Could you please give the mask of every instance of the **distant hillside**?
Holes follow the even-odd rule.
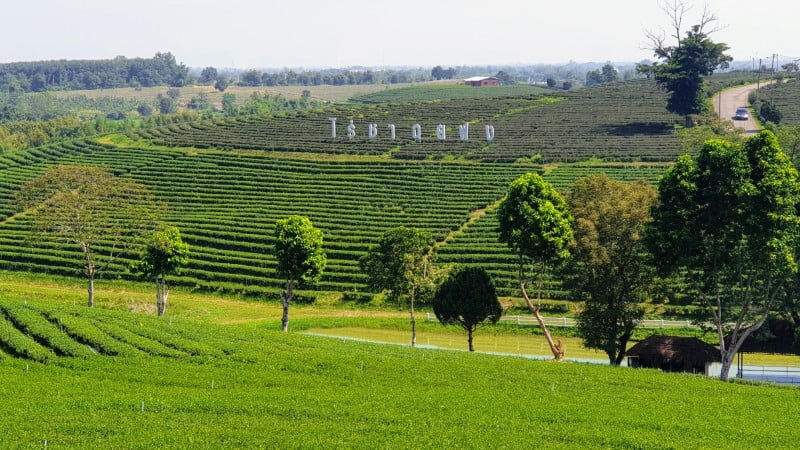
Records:
[[[126,58],[121,56],[108,60],[59,60],[0,64],[0,92],[13,93],[34,92],[49,90],[102,89],[124,87],[155,86],[159,85],[182,86],[188,81],[188,70],[186,66],[177,63],[174,55],[168,53],[158,53],[152,58]]]
[[[382,91],[352,97],[351,102],[367,104],[412,102],[442,100],[495,98],[547,93],[552,91],[540,87],[524,84],[496,87],[487,87],[483,88],[468,86],[461,84],[434,84],[422,86],[415,86],[393,89],[386,89]]]

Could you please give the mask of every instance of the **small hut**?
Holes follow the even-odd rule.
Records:
[[[465,85],[477,87],[498,86],[502,84],[499,78],[493,77],[483,77],[477,76],[469,78],[463,80]]]
[[[628,358],[628,367],[656,368],[669,372],[683,372],[708,374],[708,369],[711,363],[721,361],[719,350],[712,346],[696,338],[667,336],[653,335],[631,347],[626,353]]]

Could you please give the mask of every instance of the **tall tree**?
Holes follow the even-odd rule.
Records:
[[[434,298],[433,305],[434,313],[442,325],[455,324],[463,328],[468,334],[468,347],[470,352],[474,352],[473,334],[477,327],[485,323],[496,323],[502,315],[502,308],[498,300],[494,283],[486,271],[480,268],[464,268],[452,273],[437,289]]]
[[[653,271],[648,263],[643,239],[645,224],[651,220],[649,209],[656,202],[657,194],[654,188],[644,182],[626,182],[609,179],[605,174],[590,176],[577,180],[567,199],[575,221],[572,254],[565,283],[575,297],[586,301],[578,317],[578,329],[586,347],[599,349],[607,353],[611,365],[619,365],[624,357],[628,342],[644,312],[639,306],[653,280]]]
[[[294,215],[284,219],[278,220],[275,227],[275,254],[277,261],[277,275],[285,281],[285,290],[281,294],[283,312],[282,317],[282,331],[288,331],[289,315],[289,306],[294,297],[294,288],[299,283],[311,283],[319,280],[327,262],[326,254],[322,247],[323,241],[323,235],[322,231],[314,227],[311,221],[303,216]]]
[[[203,84],[209,84],[214,81],[217,80],[219,75],[217,69],[209,66],[204,68],[201,72],[199,82]]]
[[[367,274],[369,288],[389,291],[391,300],[400,301],[404,296],[408,296],[410,306],[411,342],[412,348],[416,343],[415,304],[416,296],[425,283],[430,279],[430,262],[433,256],[434,242],[429,232],[415,228],[400,226],[384,233],[376,246],[372,247],[365,256],[360,259],[360,268]]]
[[[519,285],[526,304],[530,311],[534,313],[555,358],[560,361],[564,355],[563,345],[554,343],[540,313],[543,279],[548,266],[563,263],[569,256],[569,244],[573,236],[571,226],[572,219],[566,203],[556,190],[540,176],[529,172],[511,183],[506,198],[501,202],[497,213],[499,221],[500,241],[507,244],[516,256],[518,263]],[[527,292],[528,274],[535,268],[538,275],[537,305],[533,304]]]
[[[686,116],[700,113],[705,109],[704,81],[703,77],[710,75],[719,67],[725,68],[732,59],[726,52],[729,48],[726,44],[713,42],[708,36],[717,30],[714,27],[719,19],[705,8],[699,22],[684,33],[684,19],[690,8],[681,0],[672,0],[663,2],[662,8],[669,17],[674,34],[670,37],[675,39],[675,45],[669,45],[665,35],[651,32],[646,33],[655,57],[661,60],[661,64],[637,64],[638,71],[654,78],[669,94],[667,109],[672,112]]]
[[[659,183],[660,204],[652,210],[653,221],[648,234],[648,244],[658,266],[663,272],[682,274],[691,295],[707,306],[717,330],[722,361],[721,379],[726,380],[735,355],[747,337],[762,325],[776,305],[776,297],[783,291],[788,277],[797,272],[796,251],[800,226],[797,209],[800,198],[798,175],[771,132],[763,131],[741,145],[712,139],[703,146],[696,161],[686,154],[666,174]]]
[[[175,227],[167,227],[153,233],[146,242],[146,246],[139,259],[133,266],[133,270],[144,277],[153,279],[156,286],[156,302],[158,315],[163,316],[166,310],[169,291],[166,277],[178,273],[180,269],[188,264],[189,246],[181,238],[179,229]]]
[[[85,273],[88,279],[88,306],[94,306],[94,283],[96,276],[111,264],[119,253],[132,247],[141,235],[152,229],[163,210],[144,186],[126,178],[115,176],[103,168],[94,166],[58,165],[50,168],[41,175],[25,183],[17,195],[17,203],[26,213],[33,215],[35,229],[50,239],[77,244],[84,255]]]

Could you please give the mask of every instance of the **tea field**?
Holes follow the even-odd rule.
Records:
[[[292,447],[640,447],[791,448],[800,438],[793,416],[800,403],[799,390],[771,386],[723,383],[706,377],[570,363],[557,363],[471,353],[388,346],[277,332],[278,320],[259,321],[257,316],[246,323],[223,325],[188,317],[157,318],[139,313],[73,306],[53,298],[40,299],[4,294],[0,298],[0,386],[0,441],[3,447]]]
[[[781,123],[783,125],[796,125],[800,124],[800,80],[796,79],[791,79],[786,82],[780,83],[776,83],[762,87],[759,91],[759,97],[761,101],[773,101],[778,110],[782,113],[783,117]]]
[[[581,161],[595,157],[610,161],[674,161],[679,153],[679,145],[673,131],[683,121],[681,117],[667,112],[664,107],[666,96],[651,80],[638,80],[629,82],[607,84],[574,91],[550,91],[546,94],[531,94],[492,98],[472,98],[369,105],[339,105],[323,111],[304,111],[269,117],[249,117],[169,126],[138,131],[135,137],[146,139],[158,145],[190,147],[390,156],[396,159],[433,159],[456,158],[489,162],[510,162],[533,158],[542,162],[562,162]],[[459,124],[471,124],[469,142],[459,140]],[[411,126],[419,123],[422,128],[422,143],[412,139]],[[493,125],[496,139],[487,143],[484,126]],[[440,141],[435,130],[440,123],[446,126],[446,140]],[[378,124],[378,137],[368,138],[368,123]],[[331,137],[330,117],[337,118],[337,137]],[[356,134],[349,138],[345,129],[350,120],[354,122]],[[387,126],[396,125],[396,139],[392,141]]]

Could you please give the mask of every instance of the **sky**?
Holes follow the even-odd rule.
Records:
[[[345,1],[291,0],[48,0],[26,1],[4,0],[0,13],[0,63],[60,59],[107,59],[120,55],[128,57],[151,57],[157,52],[171,51],[179,61],[191,67],[244,68],[317,68],[363,66],[409,66],[413,67],[587,62],[636,62],[653,56],[646,48],[645,30],[669,30],[669,19],[659,7],[659,0],[404,0],[349,0]],[[767,59],[774,53],[800,59],[800,4],[795,0],[709,0],[708,8],[716,14],[722,28],[711,36],[714,41],[727,43],[735,60]],[[705,3],[686,1],[694,5],[687,15],[687,23],[693,24],[699,17]]]

